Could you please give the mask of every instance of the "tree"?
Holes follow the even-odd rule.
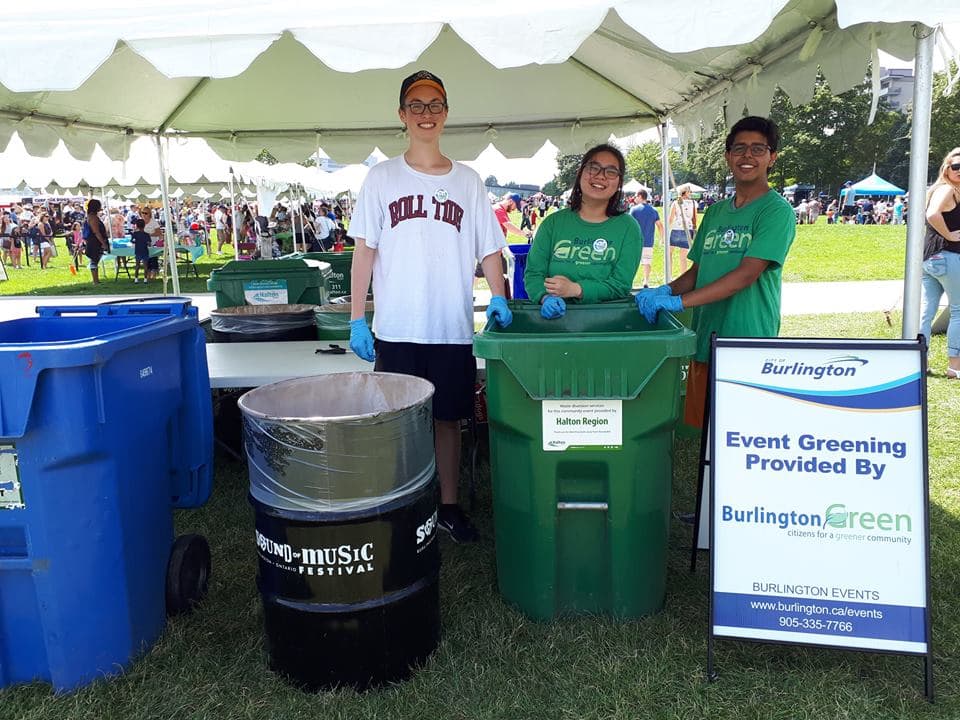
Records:
[[[834,95],[822,74],[817,74],[812,101],[802,105],[794,105],[782,91],[776,90],[769,115],[778,123],[781,133],[781,147],[771,180],[781,191],[790,179],[813,184],[820,190],[835,196],[846,180],[856,181],[875,170],[896,185],[906,182],[901,161],[905,150],[904,118],[881,100],[873,125],[867,125],[872,94],[870,84],[867,80],[844,93]]]
[[[488,175],[483,184],[488,187],[494,187],[499,186],[498,179],[493,175]]]
[[[719,188],[720,192],[724,192],[728,170],[724,155],[727,130],[722,116],[718,116],[711,130],[711,134],[703,137],[688,146],[687,166],[689,170],[687,179],[703,186],[715,186]]]
[[[271,165],[279,163],[278,161],[268,150],[264,148],[260,152],[255,159],[265,164]]]
[[[954,148],[960,146],[960,88],[955,88],[950,96],[943,95],[947,79],[946,73],[936,73],[933,82],[933,98],[931,112],[930,150],[928,179],[934,179],[938,170],[943,158]],[[950,70],[954,73],[958,70],[955,62],[951,62]]]
[[[657,182],[662,174],[661,159],[661,147],[658,142],[650,141],[630,149],[625,158],[628,176],[633,177],[643,184],[662,193],[662,185]],[[676,149],[668,148],[668,156],[671,170],[678,184],[684,182],[689,174],[688,166]]]
[[[572,187],[578,169],[583,156],[580,154],[573,154],[569,155],[560,155],[557,160],[558,172],[552,180],[544,185],[543,193],[550,195],[559,195],[565,192]]]

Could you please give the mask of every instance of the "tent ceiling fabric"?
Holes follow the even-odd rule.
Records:
[[[51,0],[6,8],[4,40],[0,45],[0,148],[16,130],[32,155],[50,155],[61,137],[72,155],[89,159],[97,143],[111,159],[125,157],[135,136],[160,131],[205,137],[218,154],[232,160],[249,160],[265,147],[281,161],[300,161],[320,147],[336,161],[359,162],[376,146],[390,156],[407,146],[395,107],[401,78],[422,66],[434,70],[447,83],[451,109],[442,147],[456,159],[472,159],[491,141],[506,157],[529,156],[549,138],[562,152],[578,152],[614,134],[622,135],[649,127],[668,115],[688,132],[710,124],[723,107],[730,122],[743,112],[765,113],[778,83],[799,103],[809,97],[818,64],[838,93],[861,81],[874,48],[910,59],[915,46],[911,21],[960,20],[957,0],[926,0],[922,3],[850,0],[717,0],[694,8],[642,0],[617,3],[601,0],[488,0],[482,4],[429,0],[356,0],[335,10],[294,0],[146,0],[127,6],[114,0],[90,0],[79,18],[71,1]],[[36,63],[36,47],[44,46],[44,62]]]

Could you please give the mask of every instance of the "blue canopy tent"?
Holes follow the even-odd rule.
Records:
[[[904,195],[906,191],[885,180],[874,173],[856,183],[847,188],[842,189],[840,192],[843,204],[848,204],[845,197],[847,193],[852,193],[851,199],[857,195],[870,196],[889,196]]]

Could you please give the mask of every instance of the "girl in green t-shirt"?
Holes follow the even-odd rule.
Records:
[[[548,215],[542,222],[529,252],[523,283],[531,301],[541,303],[541,316],[549,320],[565,315],[567,301],[592,303],[628,296],[639,264],[642,244],[638,225],[635,220],[621,209],[625,162],[622,153],[612,145],[604,144],[593,148],[584,155],[576,176],[568,208]]]

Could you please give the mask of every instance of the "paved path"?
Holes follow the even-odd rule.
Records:
[[[835,282],[787,283],[783,284],[781,308],[782,315],[845,313],[896,310],[902,309],[903,299],[903,280],[890,280],[885,281]]]

